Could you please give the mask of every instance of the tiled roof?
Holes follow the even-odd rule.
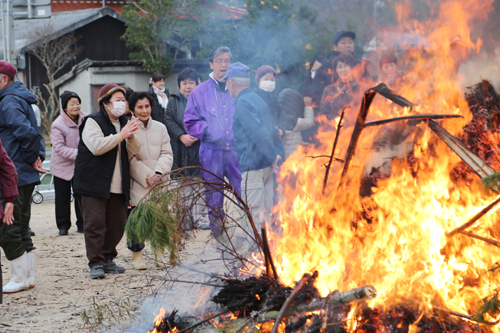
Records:
[[[51,10],[53,13],[58,12],[76,11],[79,10],[88,9],[103,8],[103,1],[93,0],[51,0]],[[126,1],[114,0],[105,0],[105,6],[111,8],[117,12],[117,13],[121,13],[123,11],[122,7],[127,4]]]
[[[54,13],[61,12],[74,11],[86,9],[94,9],[103,7],[103,0],[51,0],[51,11]],[[216,3],[216,6],[224,15],[227,20],[242,20],[245,15],[247,15],[247,9],[235,7],[219,3]],[[118,13],[122,13],[123,11],[122,7],[127,4],[127,0],[105,0],[105,6],[110,7]]]

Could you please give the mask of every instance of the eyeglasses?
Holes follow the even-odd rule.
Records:
[[[212,62],[219,65],[223,63],[227,65],[230,65],[231,63],[231,61],[229,60],[216,60]]]

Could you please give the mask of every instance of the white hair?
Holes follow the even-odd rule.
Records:
[[[236,86],[241,87],[246,87],[250,86],[250,78],[233,77],[229,77],[227,80],[229,81],[230,80],[236,84]]]

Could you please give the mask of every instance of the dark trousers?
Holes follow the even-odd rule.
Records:
[[[143,244],[139,243],[133,236],[131,238],[127,240],[127,248],[133,252],[139,252],[143,250],[145,246],[145,244]],[[130,216],[131,212],[135,207],[136,206],[131,206],[127,208],[127,220],[129,216]]]
[[[109,199],[100,198],[85,196],[77,196],[77,200],[79,200],[82,211],[85,231],[84,235],[87,255],[89,262],[89,267],[105,264],[109,259],[114,259],[117,255],[116,247],[122,238],[124,233],[126,218],[126,205],[124,196],[121,194],[115,194],[111,193]]]
[[[68,181],[54,176],[55,198],[55,205],[56,223],[59,230],[66,229],[64,230],[69,230],[71,226],[71,196],[72,180]],[[74,200],[75,211],[77,219],[76,224],[78,229],[83,229],[83,218],[80,210],[80,206],[78,200]]]
[[[11,261],[21,256],[25,252],[29,252],[35,249],[29,231],[29,225],[31,214],[31,198],[35,185],[33,184],[18,187],[19,194],[14,199],[14,210],[13,212],[14,220],[12,225],[3,224],[3,233],[1,238],[0,245],[3,249],[8,260]]]

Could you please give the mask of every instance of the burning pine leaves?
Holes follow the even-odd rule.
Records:
[[[386,309],[370,308],[367,303],[366,287],[358,288],[342,293],[336,291],[323,299],[314,285],[317,273],[312,275],[306,274],[303,278],[306,282],[290,303],[289,308],[285,309],[283,319],[276,323],[274,319],[279,318],[278,312],[300,283],[294,289],[285,286],[275,279],[264,274],[259,277],[250,277],[243,280],[225,278],[221,289],[211,300],[224,310],[216,315],[210,316],[198,322],[194,322],[192,317],[180,317],[175,310],[156,322],[154,329],[149,332],[162,333],[205,332],[224,332],[228,333],[249,332],[310,333],[344,333],[351,332],[360,333],[383,332],[401,333],[432,332],[436,333],[447,332],[480,332],[481,330],[477,324],[454,316],[450,316],[449,312],[436,310],[432,313],[419,308],[419,304],[409,301],[405,301],[398,305]]]

